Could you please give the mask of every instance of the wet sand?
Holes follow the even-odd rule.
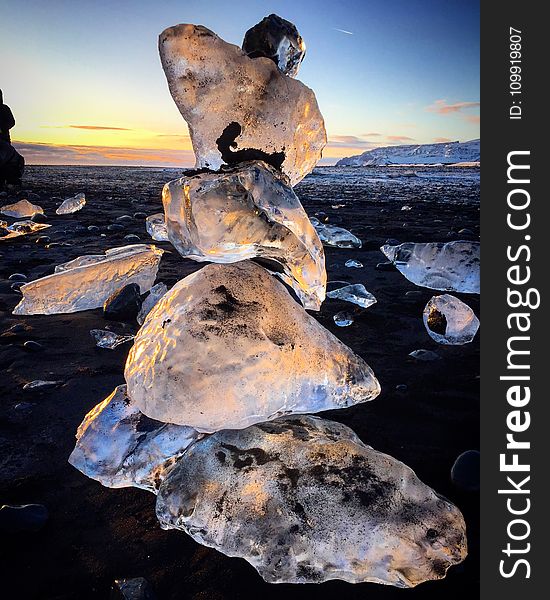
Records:
[[[42,206],[52,227],[38,234],[0,243],[0,388],[0,503],[45,503],[51,515],[47,524],[39,533],[2,534],[0,550],[3,595],[7,585],[15,590],[5,598],[64,599],[107,598],[114,578],[147,577],[160,600],[265,598],[312,599],[322,594],[349,599],[444,598],[478,594],[479,570],[478,544],[479,494],[462,492],[450,482],[450,467],[461,452],[479,447],[479,334],[472,344],[454,347],[441,346],[430,339],[422,324],[422,309],[435,291],[414,286],[398,272],[377,270],[375,265],[386,260],[378,248],[389,238],[412,242],[479,238],[479,181],[452,175],[452,179],[412,177],[388,177],[379,171],[345,169],[343,174],[323,168],[298,185],[297,192],[310,216],[324,211],[330,222],[348,228],[364,242],[361,249],[325,248],[329,280],[364,284],[379,302],[365,311],[338,300],[326,300],[316,318],[370,364],[382,384],[382,394],[373,402],[321,415],[349,425],[364,442],[409,464],[423,481],[458,505],[468,525],[469,556],[463,564],[451,569],[445,580],[423,584],[410,591],[372,584],[352,585],[337,581],[316,585],[272,585],[265,583],[248,563],[201,546],[181,532],[161,530],[154,514],[155,496],[137,489],[106,489],[67,464],[76,429],[85,414],[123,381],[123,368],[130,344],[111,350],[96,348],[88,330],[107,326],[101,309],[66,315],[14,317],[11,312],[21,297],[7,277],[22,272],[31,280],[52,273],[55,265],[83,254],[92,254],[129,243],[123,237],[131,233],[150,243],[142,217],[132,219],[121,232],[106,230],[119,216],[162,211],[160,193],[163,183],[176,176],[178,171],[157,169],[28,167],[22,188],[39,195],[30,200]],[[157,280],[170,286],[203,265],[181,258],[173,249],[163,256]],[[88,204],[74,215],[55,216],[58,200],[85,191]],[[36,379],[63,381],[60,387],[40,393],[23,391],[23,384]],[[437,352],[442,360],[422,363],[407,355],[419,347]],[[355,321],[349,328],[336,327],[332,316],[343,309],[354,314]],[[479,315],[479,296],[456,294]],[[32,339],[45,346],[44,352],[27,352],[22,345]],[[343,265],[350,257],[363,262],[363,269],[348,268]],[[117,332],[135,332],[137,325],[113,325]],[[35,240],[41,235],[49,236],[52,247]],[[25,326],[17,333],[6,332],[18,322]],[[14,201],[16,193],[0,199],[2,205]],[[100,232],[88,232],[88,225],[98,225]],[[457,234],[465,227],[475,235]],[[172,249],[169,243],[158,243],[165,250]]]

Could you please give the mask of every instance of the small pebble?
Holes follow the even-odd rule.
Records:
[[[45,350],[45,347],[41,344],[35,341],[31,340],[24,342],[23,347],[24,349],[29,352],[41,352]]]
[[[422,297],[423,293],[422,291],[418,290],[410,290],[405,293],[405,296],[408,297],[413,298],[417,298]]]
[[[468,450],[460,455],[456,460],[451,470],[451,479],[455,486],[464,491],[475,492],[480,490],[480,452],[475,450]]]
[[[47,244],[51,241],[49,236],[40,236],[36,239],[35,243],[38,244]]]
[[[124,235],[124,240],[125,240],[129,242],[139,242],[141,239],[138,235],[134,234],[129,234],[125,236]]]
[[[156,600],[156,597],[150,584],[144,577],[137,577],[139,578],[125,579],[116,579],[111,590],[110,600]]]
[[[87,229],[89,232],[96,233],[100,231],[100,229],[99,227],[94,225],[91,225],[87,227]]]
[[[34,215],[33,215],[31,219],[34,222],[39,223],[43,223],[47,221],[48,220],[46,216],[42,213],[38,213]]]
[[[134,321],[136,318],[141,308],[142,302],[139,285],[135,283],[131,283],[113,293],[104,303],[104,317],[107,319],[121,321]]]
[[[400,245],[400,241],[394,238],[388,238],[384,243],[384,245],[388,245],[393,246]]]
[[[21,281],[17,282],[14,282],[10,287],[12,291],[20,292],[20,288],[27,282]]]
[[[130,222],[133,220],[131,216],[129,215],[123,215],[116,218],[116,221],[121,223]]]
[[[441,359],[440,355],[432,351],[423,349],[417,349],[408,355],[418,360],[427,362],[428,361],[433,361]]]
[[[397,270],[395,266],[392,262],[388,261],[389,262],[382,262],[377,264],[375,268],[376,270],[381,271],[392,271]]]
[[[396,391],[402,392],[407,391],[408,387],[406,384],[399,384],[397,385],[396,386]]]
[[[138,220],[145,219],[147,216],[147,214],[143,212],[137,212],[135,213],[134,213],[133,217]]]
[[[123,225],[119,223],[115,223],[107,226],[107,230],[110,231],[121,231],[125,229],[124,225]]]
[[[23,386],[23,390],[32,392],[39,391],[43,391],[57,387],[63,383],[59,381],[35,380],[28,383]]]
[[[7,278],[11,281],[27,282],[27,276],[21,273],[14,273]]]

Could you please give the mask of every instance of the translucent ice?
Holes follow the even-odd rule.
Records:
[[[269,58],[249,58],[239,47],[227,43],[205,27],[186,24],[182,24],[166,29],[159,37],[160,56],[172,96],[182,115],[188,123],[198,168],[218,169],[223,164],[234,164],[248,160],[260,159],[282,170],[294,185],[310,172],[321,157],[322,150],[326,143],[325,127],[314,93],[300,81],[286,77]]]
[[[107,250],[104,255],[83,256],[58,266],[54,274],[36,280],[22,286],[23,298],[15,308],[12,314],[46,314],[71,313],[100,307],[111,294],[127,284],[138,283],[141,293],[148,291],[154,283],[163,251],[153,245],[137,244]]]
[[[134,335],[119,335],[111,331],[97,329],[90,330],[91,337],[95,340],[97,347],[108,349],[113,349],[122,344],[134,339]]]
[[[353,247],[360,248],[362,245],[362,241],[349,231],[341,227],[322,223],[314,217],[311,217],[311,222],[315,228],[321,240],[325,245],[339,247],[349,248]]]
[[[411,588],[424,581],[444,578],[449,567],[464,560],[467,550],[465,521],[459,509],[420,481],[414,472],[403,463],[362,443],[352,430],[342,424],[309,416],[299,416],[255,425],[243,430],[220,431],[195,443],[167,475],[158,491],[156,512],[162,527],[182,529],[198,542],[232,556],[242,557],[252,564],[266,581],[273,583],[318,583],[332,579],[342,579],[352,583],[373,582]]]
[[[242,46],[244,52],[251,58],[266,57],[271,59],[279,68],[282,72],[291,77],[296,77],[301,63],[305,56],[306,46],[296,27],[291,23],[275,14],[271,14],[246,32]]]
[[[7,235],[0,236],[0,240],[6,240],[35,233],[43,229],[51,227],[49,224],[37,223],[31,220],[24,220],[15,222],[4,229]]]
[[[386,256],[407,279],[413,283],[420,286],[443,291],[453,291],[465,293],[480,293],[480,247],[479,242],[465,241],[454,241],[446,243],[404,243],[397,246],[384,245],[380,248]]]
[[[427,304],[423,313],[423,321],[430,337],[439,343],[447,345],[462,345],[470,342],[474,339],[480,324],[478,319],[470,307],[454,296],[447,294],[433,296]]]
[[[107,487],[117,488],[133,486],[155,492],[169,470],[189,445],[201,436],[191,428],[157,422],[141,414],[127,394],[125,385],[120,385],[102,402],[93,408],[85,417],[76,433],[77,443],[69,458],[69,463],[86,475]]]
[[[168,241],[168,235],[166,226],[165,221],[165,217],[163,213],[157,213],[146,218],[146,230],[153,240],[158,241]]]
[[[324,252],[323,247],[300,202],[284,176],[265,163],[257,161],[242,164],[223,172],[202,173],[172,181],[163,188],[163,199],[169,240],[181,255],[195,260],[229,263],[257,257],[273,260],[281,265],[286,275],[285,281],[291,285],[306,308],[318,310],[325,297],[326,279]]]
[[[70,214],[78,211],[82,209],[86,203],[85,194],[83,193],[77,193],[74,197],[64,200],[62,204],[56,209],[56,214],[61,215]]]
[[[137,334],[126,364],[125,373],[129,394],[143,413],[157,420],[191,426],[200,431],[210,432],[225,428],[242,428],[289,413],[307,413],[345,407],[375,398],[380,393],[380,386],[369,366],[309,315],[288,293],[283,285],[256,263],[245,261],[227,265],[211,264],[182,280],[166,293],[149,314]]]
[[[329,292],[327,292],[327,297],[334,299],[339,299],[359,305],[363,308],[367,308],[377,302],[376,298],[371,293],[367,291],[364,285],[360,284],[351,284],[353,285],[348,285]]]
[[[333,316],[333,319],[336,325],[340,327],[346,327],[352,325],[354,321],[353,315],[345,311],[340,311]]]
[[[142,325],[147,315],[160,299],[168,290],[167,286],[163,282],[159,282],[152,287],[148,295],[144,300],[141,307],[140,311],[137,317],[137,322]]]
[[[346,261],[345,266],[349,268],[362,268],[363,266],[363,264],[359,261],[352,259],[350,259]]]
[[[37,214],[43,214],[44,212],[41,206],[32,204],[28,200],[24,199],[12,204],[5,205],[0,208],[0,213],[10,217],[19,218],[31,217]]]

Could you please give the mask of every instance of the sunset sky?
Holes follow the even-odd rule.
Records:
[[[65,0],[1,0],[0,85],[17,121],[11,139],[30,164],[96,164],[190,166],[195,163],[186,126],[169,93],[156,48],[158,35],[167,26],[185,22],[206,25],[228,42],[240,45],[245,31],[272,11],[296,24],[308,47],[298,78],[315,91],[330,137],[322,163],[333,164],[339,157],[357,154],[376,146],[479,138],[479,2],[466,0],[344,0],[336,1],[310,0],[205,0],[151,1]]]

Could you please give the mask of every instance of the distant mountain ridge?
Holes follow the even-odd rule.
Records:
[[[465,142],[450,142],[415,145],[405,145],[381,147],[366,151],[359,155],[343,158],[337,162],[335,166],[376,166],[405,164],[410,165],[451,164],[466,162],[480,162],[480,140],[476,139]]]

